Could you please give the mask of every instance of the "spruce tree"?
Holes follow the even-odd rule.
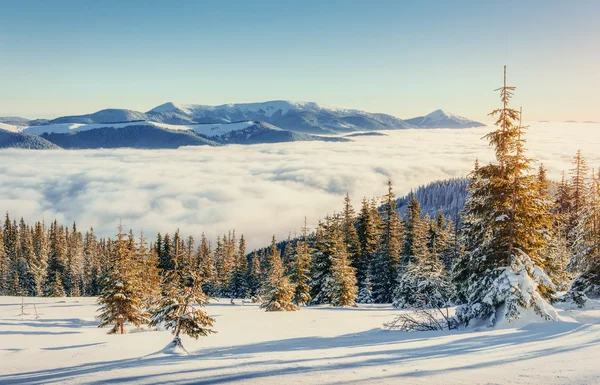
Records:
[[[574,279],[569,290],[572,294],[577,293],[581,293],[590,298],[600,298],[600,175],[595,175],[592,171],[592,177],[588,187],[586,185],[586,196],[581,198],[581,204],[579,212],[580,216],[579,220],[575,229],[579,236],[575,239],[574,248],[576,253],[577,263],[582,272]]]
[[[246,248],[245,239],[242,233],[239,242],[239,244],[233,271],[230,282],[230,290],[232,298],[246,298],[249,292],[248,285],[248,263],[246,255]]]
[[[249,293],[252,298],[258,296],[261,291],[261,284],[263,277],[261,266],[261,262],[258,254],[255,249],[252,254],[248,281],[249,289]]]
[[[199,278],[201,281],[202,290],[209,296],[215,295],[217,287],[217,275],[213,256],[211,252],[209,243],[204,233],[202,233],[200,245],[198,247],[196,260],[198,264],[196,268],[199,274]]]
[[[0,227],[0,295],[8,295],[8,284],[9,262],[7,256],[5,252],[4,237],[4,232],[2,227]]]
[[[356,270],[360,265],[360,258],[361,256],[360,243],[357,231],[356,224],[357,219],[348,192],[344,199],[344,208],[342,214],[342,230],[345,244],[348,256],[352,263],[352,265]]]
[[[357,234],[359,242],[360,256],[358,261],[354,261],[353,266],[356,270],[356,274],[359,288],[359,294],[357,302],[362,303],[372,303],[372,286],[369,277],[372,262],[379,243],[379,237],[378,220],[379,214],[376,210],[372,210],[368,201],[363,199],[360,212],[357,221]]]
[[[291,281],[295,288],[294,293],[293,302],[299,306],[304,306],[311,300],[310,291],[310,250],[308,240],[308,230],[305,219],[304,225],[302,229],[302,235],[300,240],[296,244],[291,274]]]
[[[357,295],[357,291],[355,269],[351,266],[351,262],[348,256],[347,248],[343,232],[333,232],[333,237],[330,241],[332,245],[331,248],[331,279],[329,283],[330,299],[331,305],[341,307],[352,306],[356,306],[355,302]]]
[[[100,327],[114,324],[109,334],[117,333],[125,334],[124,325],[127,322],[137,327],[149,321],[144,308],[144,287],[139,278],[139,265],[129,247],[129,243],[120,224],[119,231],[110,260],[111,267],[104,280],[101,294],[97,300],[101,306],[99,310]]]
[[[50,253],[48,261],[48,272],[46,276],[46,295],[51,296],[63,296],[67,292],[64,280],[66,275],[68,274],[67,265],[67,242],[64,228],[58,225],[56,219],[52,224],[50,230]],[[62,289],[58,287],[62,285]]]
[[[275,237],[273,236],[269,254],[268,255],[268,266],[267,279],[265,283],[264,294],[265,302],[260,306],[267,311],[294,311],[299,309],[293,302],[294,292],[294,287],[289,281],[289,277],[285,276],[284,268],[276,242]]]
[[[383,206],[381,215],[379,244],[372,263],[370,277],[373,288],[373,300],[377,303],[387,303],[392,302],[393,294],[397,284],[398,272],[400,262],[401,242],[402,238],[401,229],[401,223],[396,210],[395,196],[393,192],[391,181],[388,181],[388,192],[384,197],[382,203]]]
[[[456,309],[456,319],[460,325],[470,325],[482,322],[492,327],[500,318],[512,322],[519,318],[525,309],[530,309],[545,320],[556,319],[556,314],[550,305],[544,301],[538,289],[538,282],[551,282],[539,264],[539,251],[545,247],[546,221],[550,214],[548,208],[540,198],[534,175],[528,173],[532,160],[524,155],[524,128],[520,123],[521,113],[508,107],[515,87],[506,86],[506,71],[504,85],[500,90],[503,106],[490,114],[497,117],[496,123],[497,129],[485,136],[489,143],[494,148],[497,162],[476,168],[469,190],[469,199],[465,208],[465,254],[459,264],[455,278],[463,291],[461,297],[467,302]]]
[[[49,247],[45,231],[44,225],[39,221],[35,223],[32,235],[32,243],[34,258],[32,262],[31,268],[33,276],[35,288],[35,292],[34,295],[41,296],[44,294],[44,284],[46,277],[48,266]]]
[[[174,337],[173,341],[166,348],[177,353],[180,349],[187,353],[181,341],[181,333],[196,339],[216,332],[211,329],[215,320],[206,313],[203,309],[211,298],[202,291],[202,280],[198,273],[184,268],[179,269],[176,262],[174,269],[165,273],[163,277],[163,294],[156,307],[151,317],[150,326],[157,326],[162,323],[167,330],[171,330]]]

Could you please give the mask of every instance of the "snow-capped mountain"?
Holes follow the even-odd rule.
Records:
[[[439,109],[427,115],[406,120],[409,124],[419,128],[463,128],[480,127],[485,125],[479,122],[474,121],[467,118],[446,112],[440,109]]]
[[[313,102],[269,101],[260,103],[251,103],[229,104],[215,106],[167,103],[154,108],[146,113],[154,118],[161,115],[170,114],[170,116],[185,117],[200,122],[208,123],[231,122],[246,120],[254,120],[263,121],[286,130],[304,133],[331,134],[367,130],[384,130],[408,128],[408,124],[401,119],[388,115],[349,109],[340,109],[323,106]]]
[[[462,128],[483,126],[483,124],[439,110],[422,117],[405,120],[386,114],[368,112],[352,109],[343,109],[325,106],[312,102],[296,102],[280,100],[256,103],[227,104],[214,106],[203,105],[166,103],[145,112],[122,109],[106,109],[90,114],[59,117],[51,120],[43,119],[31,120],[13,117],[0,119],[0,129],[17,133],[40,136],[59,146],[69,148],[105,148],[128,147],[151,148],[174,148],[187,145],[218,145],[232,143],[245,144],[316,140],[325,141],[339,141],[350,140],[340,137],[318,136],[322,134],[330,135],[412,128]]]

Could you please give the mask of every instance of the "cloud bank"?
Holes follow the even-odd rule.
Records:
[[[245,234],[251,248],[267,245],[273,233],[279,240],[298,231],[305,215],[313,227],[320,218],[341,208],[344,194],[349,192],[356,207],[362,198],[383,195],[388,178],[393,181],[398,196],[421,184],[440,179],[463,176],[471,169],[475,158],[487,163],[494,155],[481,137],[491,129],[485,128],[458,130],[404,130],[389,132],[383,137],[355,137],[353,143],[303,142],[246,146],[192,147],[175,150],[98,150],[44,151],[0,150],[0,210],[29,221],[58,219],[62,223],[76,222],[81,229],[93,226],[100,236],[114,236],[119,221],[136,232],[141,229],[152,239],[156,232],[172,232],[179,227],[185,235],[199,236],[204,231],[211,239],[231,229]],[[574,152],[581,147],[590,167],[600,167],[600,124],[538,123],[532,125],[527,135],[529,154],[544,162],[552,178],[559,178],[561,170],[569,169]]]

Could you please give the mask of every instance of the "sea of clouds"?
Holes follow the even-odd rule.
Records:
[[[279,240],[297,232],[306,216],[312,227],[325,215],[340,210],[344,196],[348,191],[356,208],[363,197],[381,196],[385,192],[388,179],[393,180],[396,195],[402,195],[422,184],[436,180],[467,175],[477,157],[482,162],[492,161],[493,153],[482,138],[490,127],[472,129],[403,130],[390,132],[381,137],[355,137],[351,143],[302,142],[245,146],[209,147],[191,147],[174,150],[64,150],[54,151],[0,150],[0,210],[30,222],[43,219],[47,222],[55,218],[62,223],[76,222],[80,228],[93,227],[100,236],[113,236],[119,222],[137,232],[141,229],[151,239],[157,232],[172,232],[179,227],[184,235],[198,236],[203,232],[212,239],[232,229],[244,234],[250,247],[259,247],[267,244],[274,233]],[[559,179],[561,171],[569,169],[576,150],[581,147],[590,167],[600,167],[600,125],[580,123],[534,123],[527,134],[529,154],[545,164],[552,178]]]

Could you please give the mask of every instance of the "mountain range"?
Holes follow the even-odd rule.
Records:
[[[271,102],[231,104],[214,106],[166,103],[145,112],[122,109],[106,109],[91,114],[59,117],[51,120],[43,119],[29,120],[17,117],[0,118],[0,130],[9,131],[23,135],[35,135],[63,148],[111,148],[124,147],[147,148],[175,148],[188,145],[252,144],[297,141],[349,141],[339,135],[348,133],[415,128],[462,128],[484,126],[478,122],[439,110],[425,116],[406,120],[385,114],[327,107],[311,102],[269,101]],[[15,143],[22,143],[13,136]],[[4,147],[11,147],[8,140]]]

